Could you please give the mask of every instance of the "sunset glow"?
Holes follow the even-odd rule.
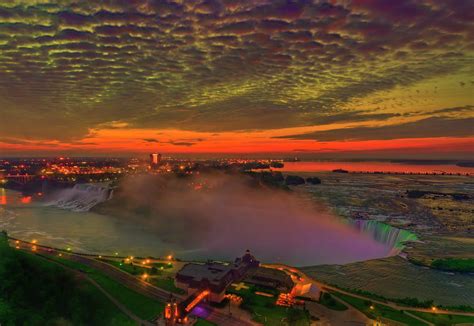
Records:
[[[356,152],[363,156],[381,152],[410,156],[419,151],[443,157],[468,157],[474,148],[473,71],[472,19],[468,2],[422,1],[231,1],[168,1],[96,2],[71,0],[63,2],[19,0],[0,4],[0,150],[3,155],[43,155],[63,152],[70,155],[146,153],[151,150],[167,153],[337,153]]]

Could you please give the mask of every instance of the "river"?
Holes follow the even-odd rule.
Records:
[[[298,266],[326,264],[340,264],[390,256],[397,253],[393,250],[399,245],[394,239],[398,239],[399,233],[388,230],[387,237],[391,242],[384,243],[380,241],[383,237],[378,234],[380,230],[373,225],[353,227],[335,218],[331,223],[315,221],[309,224],[296,225],[294,230],[289,230],[287,222],[279,221],[277,230],[269,230],[265,236],[265,230],[257,230],[252,234],[239,234],[239,230],[231,230],[233,236],[225,236],[218,246],[183,248],[176,244],[165,242],[158,235],[139,223],[96,213],[90,211],[78,212],[47,206],[28,197],[23,197],[20,193],[0,188],[0,229],[6,229],[11,236],[30,241],[34,239],[42,244],[62,248],[70,248],[76,252],[163,257],[169,255],[190,260],[221,259],[230,260],[249,247],[262,261],[286,263]],[[290,223],[294,217],[289,217]]]
[[[284,162],[284,167],[276,170],[291,172],[317,172],[332,171],[336,169],[341,169],[353,172],[367,172],[371,173],[375,172],[406,173],[413,173],[417,174],[434,173],[438,174],[447,173],[474,174],[474,168],[470,167],[462,167],[452,164],[413,164],[405,163],[383,162],[372,161],[356,162],[332,161],[299,161],[297,162]]]

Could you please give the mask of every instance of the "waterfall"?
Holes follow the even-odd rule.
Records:
[[[400,229],[378,221],[372,220],[355,220],[354,223],[355,227],[361,232],[368,234],[374,238],[375,240],[384,244],[393,249],[392,250],[391,254],[399,254],[404,247],[406,241],[416,241],[417,237],[415,234],[405,230]]]
[[[77,184],[71,188],[60,190],[51,196],[51,200],[45,205],[50,206],[55,206],[60,208],[78,212],[88,211],[94,206],[111,198],[114,192],[110,188],[92,184]]]

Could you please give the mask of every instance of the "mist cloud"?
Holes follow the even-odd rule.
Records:
[[[259,186],[251,177],[221,174],[202,174],[198,176],[181,178],[145,175],[126,178],[112,200],[100,206],[99,211],[142,225],[172,247],[181,248],[182,252],[195,252],[198,257],[219,258],[230,258],[238,255],[250,248],[256,255],[266,261],[280,261],[288,263],[305,265],[357,260],[385,256],[389,249],[341,222],[322,205],[309,200],[298,197],[293,193]]]

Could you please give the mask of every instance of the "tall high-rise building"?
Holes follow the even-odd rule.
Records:
[[[150,166],[153,167],[157,166],[160,163],[161,159],[161,154],[156,153],[152,153],[151,155],[150,153]]]

